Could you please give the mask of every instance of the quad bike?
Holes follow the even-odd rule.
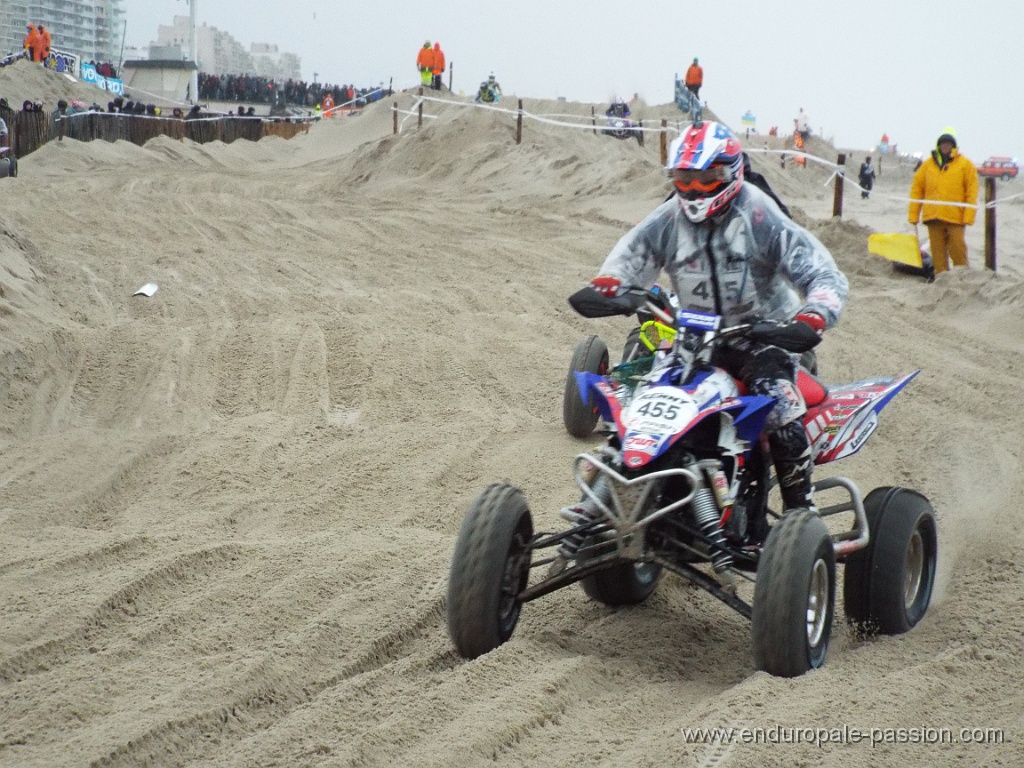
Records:
[[[740,383],[714,364],[716,349],[742,338],[799,352],[816,344],[819,337],[805,324],[754,323],[721,329],[719,315],[680,311],[672,344],[649,358],[648,371],[615,377],[582,371],[576,377],[585,403],[595,402],[608,429],[605,443],[575,457],[572,474],[583,496],[559,512],[570,526],[559,532],[537,532],[523,491],[507,482],[489,485],[471,503],[458,536],[449,573],[446,622],[455,648],[465,658],[475,658],[510,640],[524,604],[577,581],[589,597],[610,607],[640,604],[653,593],[665,569],[681,575],[751,620],[752,655],[757,668],[778,676],[796,676],[825,663],[833,623],[837,562],[844,563],[843,588],[846,617],[861,633],[901,634],[918,624],[929,606],[935,579],[938,547],[935,517],[929,501],[918,492],[895,486],[877,488],[863,497],[851,479],[835,476],[814,483],[818,498],[840,492],[840,500],[818,509],[789,509],[778,515],[770,507],[773,472],[762,429],[774,399],[745,394]],[[879,412],[919,371],[827,388],[804,370],[797,381],[809,408],[804,421],[818,465],[857,453],[877,427]],[[663,297],[637,288],[611,300],[587,287],[569,300],[586,317],[636,313],[639,301],[659,310]]]
[[[632,120],[622,117],[608,117],[606,126],[602,130],[603,133],[618,139],[628,139],[635,138],[642,145],[643,141],[642,136],[642,132]]]
[[[576,373],[586,372],[612,376],[618,379],[634,375],[638,370],[646,372],[650,359],[660,347],[670,344],[676,335],[675,314],[679,307],[678,300],[672,292],[655,285],[646,299],[635,311],[639,325],[629,333],[624,346],[620,364],[610,369],[607,346],[597,335],[591,335],[580,339],[574,348],[563,392],[563,423],[567,431],[575,437],[588,437],[601,420],[597,403],[585,402],[576,380]],[[818,375],[816,352],[811,349],[800,354],[800,363],[811,374]]]

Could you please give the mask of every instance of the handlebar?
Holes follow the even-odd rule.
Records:
[[[591,287],[586,286],[570,296],[568,302],[577,313],[589,319],[619,315],[631,315],[645,309],[666,325],[674,327],[676,323],[673,310],[664,292],[635,286],[622,287],[616,297],[608,297]]]
[[[661,322],[672,327],[677,327],[674,311],[664,292],[634,286],[622,287],[616,297],[608,297],[588,285],[570,296],[568,302],[577,313],[588,318],[596,318],[620,315],[628,316],[646,309]],[[815,330],[805,323],[764,320],[720,329],[715,338],[742,336],[752,341],[779,347],[798,354],[809,351],[820,343],[821,338]]]

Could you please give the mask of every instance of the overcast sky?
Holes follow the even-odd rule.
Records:
[[[1024,46],[1024,0],[862,0],[852,3],[775,0],[734,0],[722,3],[687,3],[680,0],[518,0],[513,4],[472,0],[341,2],[334,0],[257,0],[239,5],[238,0],[195,0],[198,22],[222,29],[247,47],[254,42],[272,43],[301,57],[303,78],[338,84],[375,85],[393,78],[396,89],[418,83],[414,56],[425,40],[439,41],[453,67],[453,89],[471,93],[492,70],[507,94],[594,102],[639,93],[650,105],[671,102],[673,81],[696,55],[705,69],[702,97],[714,112],[737,130],[744,111],[752,110],[763,133],[773,125],[790,132],[799,107],[806,109],[812,129],[848,149],[869,149],[886,133],[904,151],[927,151],[947,125],[956,129],[961,151],[977,163],[992,154],[1024,156],[1024,96],[1021,89],[1021,50]],[[146,45],[156,39],[157,27],[190,12],[187,0],[125,0],[127,45]]]

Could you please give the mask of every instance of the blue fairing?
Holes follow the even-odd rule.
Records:
[[[732,413],[738,439],[756,443],[762,431],[768,415],[775,405],[774,399],[766,396],[741,396],[725,407],[707,411],[705,415],[721,411]],[[584,405],[595,405],[598,409],[602,420],[615,422],[615,410],[607,398],[594,387],[597,383],[610,381],[607,377],[588,372],[576,371],[574,374]],[[592,394],[595,400],[592,404]]]
[[[584,405],[590,405],[590,397],[593,385],[602,381],[608,381],[607,377],[594,373],[583,371],[574,371],[574,374],[579,392]]]
[[[769,414],[776,404],[774,399],[766,396],[756,395],[740,397],[738,401],[743,405],[742,410],[734,416],[734,423],[739,439],[751,442],[756,442],[763,430],[765,422]]]

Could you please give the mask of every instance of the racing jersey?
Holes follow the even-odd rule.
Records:
[[[719,216],[697,224],[688,221],[675,195],[667,200],[618,241],[606,259],[599,274],[617,277],[623,285],[650,288],[662,270],[668,275],[682,308],[720,314],[726,326],[764,319],[787,321],[802,312],[815,312],[825,318],[827,328],[835,324],[844,308],[849,284],[829,252],[815,236],[783,215],[772,199],[750,183],[745,181],[731,206]]]

